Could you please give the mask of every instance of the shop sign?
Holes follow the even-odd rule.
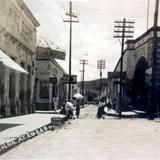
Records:
[[[56,84],[57,82],[57,77],[53,77],[49,78],[49,83]]]
[[[72,84],[76,84],[77,82],[77,75],[73,75],[69,76],[68,74],[64,74],[62,78],[63,83],[69,83],[70,82]]]

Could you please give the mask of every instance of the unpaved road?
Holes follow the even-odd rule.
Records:
[[[80,118],[67,122],[65,126],[55,131],[50,131],[38,136],[33,139],[26,142],[4,154],[0,158],[1,159],[36,159],[69,160],[156,160],[160,159],[160,122],[151,121],[144,119],[130,119],[130,118],[118,120],[117,118],[111,117],[106,117],[106,119],[96,119],[95,115],[96,113],[96,106],[90,105],[89,106],[81,110]]]

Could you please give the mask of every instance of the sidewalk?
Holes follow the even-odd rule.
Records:
[[[144,112],[140,113],[142,112],[128,111],[123,111],[122,113],[122,117],[120,118],[144,118]],[[106,112],[106,116],[107,118],[111,117],[111,118],[115,117],[119,118],[119,112],[118,114],[115,110],[111,109],[109,111],[107,107],[105,107],[104,111]]]
[[[0,119],[0,153],[4,151],[2,150],[7,150],[13,146],[20,144],[22,142],[32,138],[44,132],[52,129],[51,120],[51,118],[55,117],[63,119],[65,116],[60,114],[54,113],[53,115],[53,112],[47,112],[39,111],[36,113],[8,118]]]

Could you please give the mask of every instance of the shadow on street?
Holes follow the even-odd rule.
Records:
[[[5,123],[0,123],[0,132],[1,132],[9,128],[15,127],[20,125],[24,125],[22,124],[11,124],[7,123],[9,124]]]

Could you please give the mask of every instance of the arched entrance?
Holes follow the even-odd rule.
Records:
[[[132,97],[131,96],[133,107],[134,105],[134,109],[140,110],[147,111],[147,101],[148,103],[147,92],[148,92],[147,89],[145,82],[146,77],[145,72],[148,66],[148,65],[147,61],[145,57],[141,57],[138,62],[136,66],[134,75],[133,80]]]

